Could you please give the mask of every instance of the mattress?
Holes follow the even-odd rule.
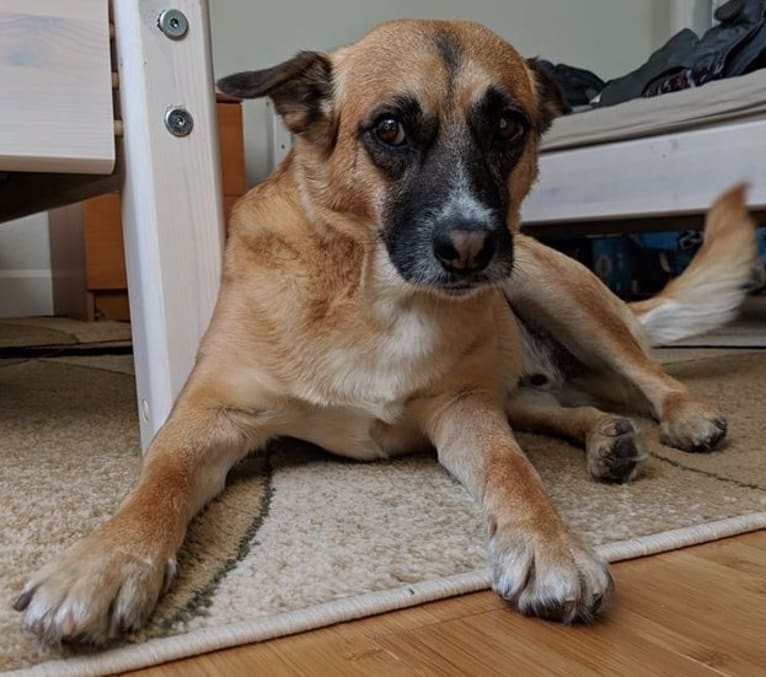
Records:
[[[743,76],[712,82],[700,87],[667,94],[656,97],[637,99],[613,106],[569,115],[557,119],[543,141],[542,152],[573,148],[670,133],[712,125],[723,122],[766,117],[766,68]]]

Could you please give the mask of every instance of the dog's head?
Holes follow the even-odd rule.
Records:
[[[518,225],[520,205],[536,177],[539,138],[565,104],[552,80],[534,61],[526,60],[493,32],[475,23],[404,20],[379,25],[358,42],[329,55],[306,51],[271,69],[234,74],[218,82],[221,91],[244,99],[269,95],[295,138],[295,160],[304,192],[315,205],[354,216],[354,223],[366,223],[402,278],[412,284],[455,296],[506,279],[513,265],[512,232]]]

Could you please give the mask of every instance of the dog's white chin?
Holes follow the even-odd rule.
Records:
[[[482,293],[490,289],[495,285],[488,283],[479,283],[470,285],[449,287],[451,286],[427,285],[419,286],[419,289],[426,291],[442,299],[457,301],[473,298]]]
[[[495,280],[483,280],[462,284],[458,282],[451,284],[439,283],[438,279],[428,280],[431,271],[425,271],[424,280],[408,279],[398,270],[385,250],[381,248],[376,253],[373,259],[373,266],[375,285],[378,292],[388,297],[407,298],[416,295],[426,294],[442,301],[458,302],[473,298],[493,288],[499,288],[506,278]]]

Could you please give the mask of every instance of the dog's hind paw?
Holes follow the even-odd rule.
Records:
[[[629,418],[609,417],[587,436],[586,449],[587,469],[591,476],[598,481],[621,483],[628,482],[635,478],[641,465],[648,458],[643,448],[640,432]]]
[[[660,441],[664,444],[687,452],[702,453],[711,451],[723,440],[727,433],[727,420],[703,401],[689,400],[669,408],[668,416],[663,416],[660,426]]]

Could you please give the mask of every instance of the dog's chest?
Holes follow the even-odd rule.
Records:
[[[433,315],[412,310],[405,310],[396,313],[383,328],[373,332],[345,332],[342,326],[338,328],[332,341],[327,342],[326,347],[313,356],[314,378],[307,382],[305,396],[316,404],[347,405],[363,409],[375,418],[391,423],[397,419],[406,400],[416,391],[431,382],[446,370],[450,351],[445,349],[444,329]]]

